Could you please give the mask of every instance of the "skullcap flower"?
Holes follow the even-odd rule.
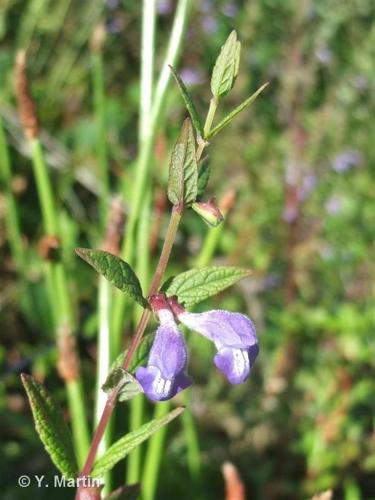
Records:
[[[191,385],[192,381],[190,377],[186,374],[187,356],[186,348],[183,336],[177,326],[173,314],[169,309],[165,299],[157,297],[151,305],[159,317],[160,325],[157,330],[155,337],[149,356],[147,367],[139,367],[136,371],[135,375],[148,398],[155,401],[162,401],[170,399],[176,395],[177,393]]]

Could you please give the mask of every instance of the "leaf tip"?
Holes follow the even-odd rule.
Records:
[[[84,258],[84,257],[86,253],[87,249],[81,247],[77,247],[76,249],[75,247],[75,252],[79,257]]]
[[[21,380],[24,386],[30,379],[32,379],[31,375],[30,375],[26,373],[21,373],[20,376]]]

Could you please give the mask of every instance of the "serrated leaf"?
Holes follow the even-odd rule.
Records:
[[[217,125],[212,129],[211,129],[207,135],[207,140],[213,137],[228,124],[242,111],[251,104],[253,103],[258,96],[268,85],[268,83],[263,84],[258,90],[237,107],[230,113]]]
[[[197,198],[200,198],[204,193],[206,189],[208,182],[210,174],[210,164],[208,156],[206,156],[201,162],[199,167],[197,191]]]
[[[43,386],[31,376],[26,374],[21,374],[21,379],[27,394],[34,419],[36,429],[45,448],[58,470],[68,479],[77,477],[78,468],[75,457],[71,434],[63,418],[62,410]]]
[[[217,294],[243,278],[250,275],[252,271],[245,269],[236,267],[210,266],[191,270],[178,275],[173,279],[167,290],[167,296],[177,295],[179,302],[183,302],[185,306],[189,307]]]
[[[176,81],[189,114],[191,118],[193,124],[198,134],[203,138],[203,127],[191,96],[183,81],[174,68],[171,65],[169,66]]]
[[[119,388],[118,401],[123,402],[132,399],[143,391],[141,384],[127,371],[120,367],[110,371],[107,377],[105,382],[102,386],[102,390],[107,394],[111,393],[114,388]]]
[[[238,73],[240,57],[240,43],[237,39],[236,31],[233,30],[222,47],[219,55],[217,59],[212,73],[211,84],[211,90],[214,97],[217,98],[225,96],[232,88]]]
[[[99,273],[103,275],[108,281],[137,302],[143,307],[148,307],[148,304],[146,300],[143,296],[141,286],[137,276],[129,264],[122,260],[121,258],[103,250],[97,250],[82,248],[76,248],[76,253]]]
[[[164,417],[157,419],[155,419],[143,425],[138,429],[128,434],[116,442],[105,452],[103,456],[98,459],[94,466],[91,476],[96,477],[100,477],[110,470],[121,460],[131,452],[135,448],[157,431],[177,417],[185,410],[182,406],[169,413]]]
[[[152,346],[155,335],[154,333],[143,336],[143,337],[131,360],[128,370],[128,372],[133,373],[138,366],[145,364],[148,358],[150,350]],[[126,350],[115,359],[111,366],[110,371],[113,371],[114,369],[122,367],[124,361],[128,351]]]
[[[183,202],[188,205],[195,201],[197,194],[198,171],[196,157],[196,147],[194,134],[191,120],[188,117],[183,124],[181,132],[173,149],[170,162],[168,186],[168,197],[173,205]]]

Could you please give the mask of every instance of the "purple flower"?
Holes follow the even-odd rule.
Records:
[[[333,168],[337,173],[345,172],[354,167],[358,166],[361,162],[361,155],[359,151],[353,150],[348,150],[339,154],[334,158],[333,163]]]
[[[239,313],[234,313],[222,310],[213,310],[202,313],[197,313],[181,312],[174,307],[174,311],[180,322],[214,342],[215,346],[218,351],[214,358],[214,362],[217,367],[227,378],[230,383],[237,384],[245,382],[249,376],[252,367],[259,351],[255,328],[251,320],[245,316]]]
[[[199,84],[203,82],[203,78],[199,71],[195,69],[186,67],[181,69],[180,74],[180,75],[182,79],[186,85],[194,85]]]
[[[337,196],[333,196],[326,202],[325,206],[326,212],[330,215],[336,215],[340,213],[342,209],[343,205],[343,200]]]
[[[315,55],[320,63],[323,65],[327,66],[332,62],[333,56],[332,52],[329,48],[325,47],[321,47],[315,51]]]
[[[140,367],[135,371],[136,379],[140,382],[147,397],[152,400],[157,401],[161,401],[170,399],[182,390],[191,385],[192,380],[186,373],[187,357],[187,353],[184,339],[175,322],[173,314],[170,310],[163,308],[158,310],[155,306],[155,310],[159,316],[160,324],[157,330],[154,342],[150,352],[147,367]]]

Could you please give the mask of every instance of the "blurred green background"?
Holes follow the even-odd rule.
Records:
[[[190,370],[195,380],[189,406],[196,422],[203,470],[194,490],[188,471],[185,441],[178,420],[169,428],[159,482],[158,499],[225,498],[221,464],[228,459],[237,466],[250,499],[301,499],[331,487],[337,500],[375,499],[375,339],[374,335],[375,105],[375,5],[373,0],[226,0],[193,2],[178,69],[203,116],[210,100],[210,73],[219,49],[232,29],[236,29],[243,46],[239,76],[232,92],[224,99],[217,116],[222,117],[267,80],[271,84],[250,109],[242,113],[209,147],[212,169],[209,191],[220,199],[232,189],[236,194],[217,246],[214,262],[252,268],[253,276],[201,306],[202,310],[220,308],[247,313],[257,325],[261,350],[251,380],[243,386],[229,386],[213,367],[211,346],[199,342],[199,350],[192,348]],[[36,435],[18,373],[28,370],[43,380],[65,408],[64,386],[56,374],[56,351],[48,315],[38,245],[42,232],[37,196],[27,148],[17,117],[12,79],[16,50],[27,49],[29,75],[38,111],[55,193],[60,202],[60,221],[63,232],[63,256],[80,321],[78,336],[88,411],[92,416],[97,330],[95,274],[74,255],[74,246],[100,246],[97,196],[99,189],[93,114],[90,39],[96,24],[104,21],[107,35],[104,47],[107,135],[113,194],[122,190],[126,213],[137,149],[140,49],[141,3],[128,0],[84,0],[1,0],[0,9],[0,112],[10,147],[13,191],[16,196],[29,264],[25,277],[18,270],[10,252],[4,219],[7,208],[3,194],[0,199],[0,340],[1,385],[0,402],[0,484],[3,498],[50,498],[45,491],[17,488],[18,475],[56,473]],[[186,112],[174,83],[170,81],[167,100],[155,147],[152,227],[162,227],[166,219],[164,190],[168,171],[168,156]],[[208,229],[193,213],[188,213],[181,227],[169,273],[186,270],[199,251]],[[156,65],[163,56],[174,11],[174,1],[158,0]],[[32,285],[34,309],[26,307],[24,281]],[[119,436],[125,432],[127,416],[125,408],[119,410]],[[152,240],[154,260],[162,242],[157,228]],[[71,491],[54,491],[56,498],[70,498]],[[119,485],[124,474],[122,465],[117,472]]]

